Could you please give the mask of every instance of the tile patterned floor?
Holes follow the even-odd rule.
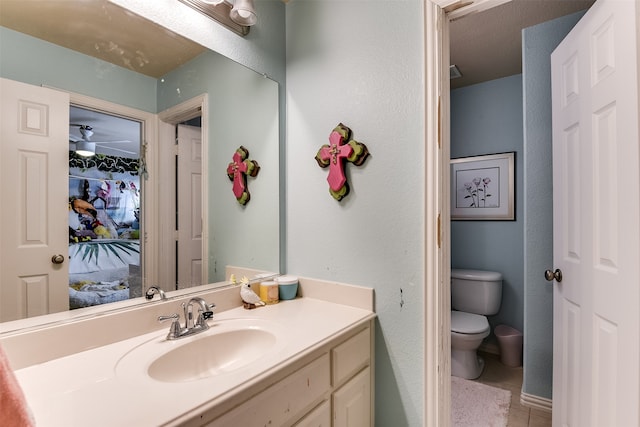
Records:
[[[486,364],[483,372],[478,381],[482,383],[511,391],[512,397],[508,421],[508,427],[551,427],[551,413],[540,410],[527,407],[520,404],[520,396],[522,385],[522,367],[516,368],[508,367],[500,363],[498,355],[483,353],[481,355],[485,360]]]

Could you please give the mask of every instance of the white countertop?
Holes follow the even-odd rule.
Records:
[[[188,382],[164,382],[155,380],[145,375],[146,367],[131,375],[123,375],[127,370],[117,363],[124,356],[132,353],[143,344],[152,343],[153,351],[158,352],[197,338],[198,335],[174,341],[165,341],[168,328],[78,353],[14,371],[39,427],[54,426],[148,426],[173,425],[183,415],[222,402],[267,376],[277,368],[312,351],[343,331],[369,320],[376,315],[371,311],[312,298],[305,297],[251,310],[240,307],[216,314],[209,322],[213,330],[217,322],[223,325],[233,319],[253,319],[254,323],[263,323],[265,329],[276,328],[287,338],[264,355],[260,355],[256,362],[239,369],[216,376]]]

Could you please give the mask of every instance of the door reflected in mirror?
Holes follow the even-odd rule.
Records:
[[[106,1],[34,2],[3,0],[0,21],[0,77],[34,86],[47,86],[71,94],[68,103],[109,113],[115,112],[85,100],[90,99],[122,107],[114,114],[140,122],[141,148],[149,178],[139,175],[140,207],[138,214],[140,250],[141,290],[153,285],[169,291],[202,283],[224,282],[226,266],[239,266],[279,273],[280,259],[279,145],[278,88],[277,83],[223,56],[208,50]],[[201,125],[201,177],[196,179],[190,173],[188,190],[178,189],[176,173],[176,126],[194,117],[193,112],[181,117],[164,114],[168,111],[180,111],[180,106],[199,98]],[[225,169],[239,145],[246,146],[261,166],[260,174],[251,183],[251,202],[244,207],[237,203]],[[24,289],[20,295],[12,294],[9,300],[18,305],[20,314],[7,317],[5,310],[0,311],[0,320],[5,321],[59,311],[68,305],[68,295],[63,305],[44,300],[28,302],[28,292]],[[191,253],[187,261],[176,261],[187,249],[179,250],[176,223],[184,216],[190,216],[189,234],[192,246],[200,238],[201,259]],[[129,236],[134,237],[135,225],[130,216],[119,220],[127,225],[118,229],[119,221],[113,218],[116,235],[130,230]],[[73,28],[72,36],[52,39],[44,27]],[[111,193],[131,181],[114,175],[108,179]],[[64,121],[65,141],[83,136],[68,127],[68,109]],[[68,231],[69,213],[65,212],[64,218],[58,221],[67,231],[62,239],[67,250],[70,236]],[[64,175],[69,191],[73,185],[82,197],[83,178],[70,185],[67,170]],[[56,278],[49,281],[68,290],[69,280]],[[110,209],[98,198],[93,201],[97,211]],[[93,198],[103,188],[89,185],[89,197]],[[110,144],[112,153],[117,149],[132,151],[122,145]],[[184,203],[180,196],[188,191],[194,198]],[[5,274],[7,258],[2,255],[0,270]],[[25,308],[32,304],[39,305],[39,314]],[[180,215],[176,206],[191,206]],[[3,278],[1,291],[3,300],[7,301]],[[19,274],[9,280],[25,283]],[[2,151],[1,162],[11,161]],[[3,176],[2,187],[12,181]],[[89,57],[86,44],[95,52]],[[79,31],[79,22],[89,31]],[[192,150],[190,156],[197,156],[198,150]],[[61,197],[68,202],[70,193]],[[105,46],[118,47],[109,51]],[[119,48],[120,55],[112,55]]]

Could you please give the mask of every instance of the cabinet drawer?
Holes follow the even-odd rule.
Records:
[[[369,327],[331,350],[332,366],[332,385],[335,387],[345,380],[352,376],[362,368],[368,364],[370,359],[370,350],[371,340]]]
[[[330,372],[329,354],[325,354],[284,379],[266,389],[244,403],[210,423],[209,426],[223,427],[236,426],[251,427],[278,426],[290,423],[293,416],[299,417],[302,411],[317,401],[321,400],[322,396],[330,390],[329,382]]]
[[[329,401],[325,400],[319,406],[315,408],[301,420],[298,423],[294,424],[294,427],[331,427],[331,407]]]

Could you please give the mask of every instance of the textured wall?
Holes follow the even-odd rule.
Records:
[[[552,152],[550,54],[582,16],[580,12],[523,30],[524,131],[525,173],[525,271],[524,275],[525,289],[525,344],[523,391],[529,394],[546,398],[552,398],[553,331],[553,286],[543,278],[543,271],[553,266],[552,181]]]
[[[451,158],[515,151],[515,177],[516,221],[451,221],[451,244],[452,268],[468,268],[501,272],[503,276],[503,290],[501,307],[498,315],[488,317],[492,328],[499,324],[506,324],[523,332],[524,293],[523,278],[523,226],[524,222],[523,203],[523,190],[522,78],[520,74],[458,89],[451,92]]]
[[[287,182],[288,272],[375,288],[378,319],[376,342],[376,426],[421,426],[424,402],[423,385],[423,351],[424,211],[424,107],[423,6],[420,0],[386,1],[351,1],[295,0],[286,7],[287,49]],[[334,200],[328,192],[327,171],[316,164],[314,157],[321,145],[327,143],[330,131],[340,122],[352,128],[355,138],[368,146],[371,156],[362,167],[349,166],[350,195],[341,202]]]

